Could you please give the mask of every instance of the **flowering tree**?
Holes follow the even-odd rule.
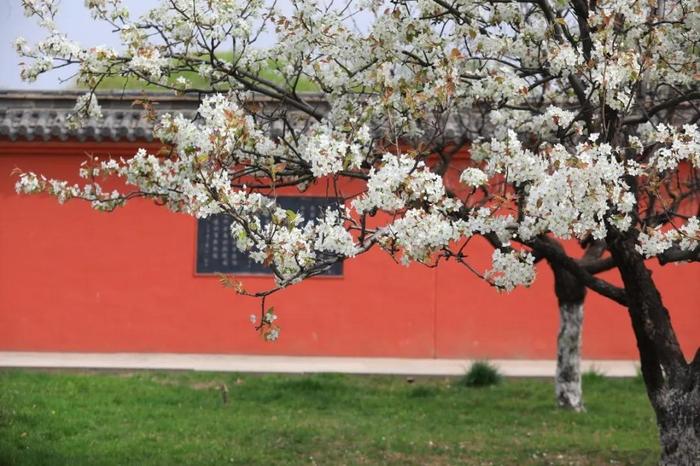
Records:
[[[140,18],[132,18],[119,0],[85,0],[95,19],[106,22],[121,38],[124,48],[82,47],[54,27],[57,0],[23,0],[25,9],[47,29],[47,37],[35,45],[18,38],[17,51],[28,59],[20,72],[27,81],[52,69],[75,66],[79,82],[94,90],[104,79],[117,76],[144,81],[172,91],[203,96],[196,120],[166,114],[154,127],[166,149],[155,155],[141,149],[129,160],[92,160],[79,170],[86,182],[78,186],[32,173],[21,174],[16,188],[23,193],[47,192],[62,201],[74,198],[89,200],[96,209],[111,210],[136,197],[152,198],[173,210],[202,218],[219,212],[229,216],[238,248],[272,269],[277,285],[274,290],[247,292],[239,282],[224,280],[239,292],[261,297],[324,271],[334,263],[380,247],[402,263],[456,261],[504,292],[535,280],[534,262],[544,259],[554,268],[558,290],[575,290],[574,294],[559,293],[560,304],[581,303],[586,288],[627,307],[640,353],[642,372],[659,427],[663,464],[700,464],[700,350],[690,363],[684,358],[662,299],[645,261],[653,257],[662,263],[700,261],[700,224],[698,213],[700,151],[698,69],[700,6],[696,0],[576,0],[488,1],[474,0],[364,1],[330,5],[300,0],[287,13],[259,0],[166,0]],[[313,222],[277,205],[277,190],[296,187],[303,191],[312,183],[323,183],[337,204]],[[468,243],[475,235],[485,237],[493,247],[492,266],[482,273],[469,262]],[[91,90],[77,102],[72,125],[100,115],[99,103]],[[323,108],[296,91],[300,81],[313,82],[324,96]],[[259,329],[272,340],[279,332],[263,303]],[[121,177],[131,190],[106,192],[98,181],[103,177]],[[589,247],[581,260],[571,257],[560,240],[575,240]],[[610,268],[620,271],[622,287],[594,275]],[[275,45],[262,47],[258,38],[275,33]],[[183,72],[196,73],[207,85],[189,81]],[[468,160],[458,155],[467,143],[471,149]],[[360,15],[367,27],[355,26]]]

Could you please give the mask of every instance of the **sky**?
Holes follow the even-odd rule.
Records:
[[[0,0],[0,89],[49,90],[70,88],[70,83],[61,83],[61,79],[69,79],[74,71],[67,69],[50,72],[41,76],[33,83],[23,82],[19,76],[19,64],[21,60],[14,50],[14,42],[17,37],[21,36],[27,39],[30,45],[45,37],[44,31],[36,25],[35,18],[26,18],[20,0]],[[118,35],[111,33],[110,26],[103,22],[94,21],[84,6],[84,0],[61,0],[57,22],[60,30],[67,33],[69,38],[84,46],[105,45],[119,49]],[[158,4],[160,0],[122,0],[129,9],[132,17],[137,17]],[[364,12],[354,18],[354,26],[364,29],[370,21],[370,15]],[[291,0],[277,0],[277,7],[287,13],[291,8]],[[262,45],[273,41],[275,37],[271,36],[261,38]]]
[[[14,50],[14,41],[19,36],[26,38],[30,45],[45,37],[44,31],[36,25],[35,18],[26,18],[20,0],[0,0],[0,89],[48,90],[70,87],[70,83],[61,83],[61,79],[69,79],[74,71],[67,69],[51,72],[41,76],[33,83],[23,82],[19,76],[19,64],[21,60]],[[111,33],[111,29],[106,23],[93,20],[84,5],[84,0],[61,0],[57,20],[60,31],[68,33],[69,38],[84,46],[106,45],[119,49],[118,35]],[[122,0],[129,9],[132,17],[137,17],[158,4],[159,0]],[[277,6],[284,11],[290,8],[290,0],[277,1]],[[262,44],[266,38],[261,38]],[[273,40],[270,36],[269,41]]]
[[[0,89],[14,89],[37,90],[59,89],[69,87],[69,84],[61,84],[59,78],[70,78],[71,72],[63,70],[42,76],[33,83],[24,83],[19,76],[19,65],[20,60],[15,51],[13,43],[18,36],[23,36],[31,43],[44,38],[44,33],[35,23],[35,19],[25,17],[20,0],[0,0]],[[118,40],[104,24],[93,21],[84,5],[84,0],[61,0],[57,21],[60,29],[68,33],[70,37],[82,44],[118,46]],[[130,8],[132,14],[138,15],[156,4],[157,0],[128,0],[124,2]]]

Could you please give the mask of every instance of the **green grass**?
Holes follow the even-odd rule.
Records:
[[[580,414],[556,410],[551,381],[509,379],[497,386],[475,389],[459,386],[456,379],[418,379],[410,385],[404,378],[331,375],[295,376],[263,376],[188,372],[82,373],[0,370],[0,465],[156,465],[397,464],[456,464],[591,465],[614,464],[655,464],[658,452],[654,419],[642,386],[633,379],[617,380],[598,378],[583,381],[588,412]],[[227,384],[229,402],[224,405],[220,386]]]
[[[127,78],[122,76],[109,76],[101,80],[97,89],[104,90],[156,91],[165,89],[159,86],[148,83],[134,77]],[[286,83],[280,66],[274,62],[271,61],[264,67],[260,69],[260,77],[288,90],[292,83]],[[175,87],[177,77],[186,77],[190,82],[193,89],[212,89],[213,86],[209,80],[202,77],[197,73],[192,71],[185,71],[172,74],[168,79],[168,84]],[[318,85],[305,76],[302,76],[296,84],[295,89],[298,92],[318,92],[320,89]],[[231,62],[234,55],[230,52],[224,52],[217,54],[220,59]],[[216,90],[224,91],[230,88],[228,85],[219,83]],[[79,86],[77,88],[83,88],[86,86]]]
[[[117,76],[110,76],[102,80],[97,88],[100,90],[114,90],[118,91],[122,90],[133,91],[168,91],[162,87],[151,84],[133,77],[128,78]],[[182,76],[190,80],[191,84],[190,87],[194,89],[211,89],[212,85],[209,81],[203,78],[196,73],[192,72],[182,72],[169,77],[168,84],[175,87],[175,82],[176,78]],[[313,82],[306,78],[299,80],[295,89],[298,92],[318,92],[320,88]],[[260,75],[264,78],[288,90],[284,82],[276,71],[271,70],[263,70]],[[228,90],[230,86],[219,84],[216,90],[223,91]],[[81,89],[85,86],[77,86]]]

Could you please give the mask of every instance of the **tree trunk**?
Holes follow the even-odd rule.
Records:
[[[621,274],[628,301],[628,310],[639,349],[642,373],[650,401],[656,415],[661,447],[661,464],[665,466],[700,466],[700,348],[691,363],[686,362],[672,326],[669,314],[663,304],[650,272],[646,267],[642,256],[635,250],[633,238],[618,237],[608,241],[610,250]]]
[[[586,287],[572,274],[555,262],[547,261],[554,274],[555,282],[555,291],[558,301],[560,316],[560,327],[557,342],[557,363],[555,381],[555,393],[558,406],[562,408],[580,412],[585,410],[583,400],[581,380],[581,340],[583,320],[583,310],[586,291]],[[584,255],[578,262],[583,265],[601,257],[605,250],[605,242],[599,241],[588,241]],[[550,238],[549,243],[564,253],[564,249],[561,243]]]
[[[558,406],[562,408],[580,412],[585,410],[582,393],[580,364],[581,358],[581,336],[583,317],[583,306],[586,292],[586,288],[570,273],[556,264],[548,262],[554,273],[555,283],[555,292],[558,300],[560,319],[560,326],[557,341],[557,363],[555,379],[555,393]]]
[[[651,404],[655,406],[661,446],[661,459],[660,464],[664,466],[700,466],[700,391],[696,376],[695,382],[690,384],[686,387],[666,387],[658,389],[654,392],[654,400]]]
[[[555,381],[555,390],[557,403],[559,407],[579,412],[584,410],[581,380],[580,354],[581,346],[581,334],[583,314],[583,302],[573,303],[559,303],[560,316],[560,327],[557,342],[557,363]]]

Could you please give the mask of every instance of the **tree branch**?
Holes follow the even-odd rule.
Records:
[[[648,121],[656,114],[664,110],[669,109],[681,103],[700,99],[700,92],[692,92],[678,96],[673,99],[668,100],[645,111],[643,115],[639,115],[626,118],[623,120],[622,125],[630,125],[643,123]]]
[[[590,289],[626,307],[628,303],[626,294],[624,290],[594,276],[575,260],[567,255],[561,246],[555,243],[547,237],[540,237],[524,244],[531,247],[548,260],[565,269],[579,280],[583,284]]]

